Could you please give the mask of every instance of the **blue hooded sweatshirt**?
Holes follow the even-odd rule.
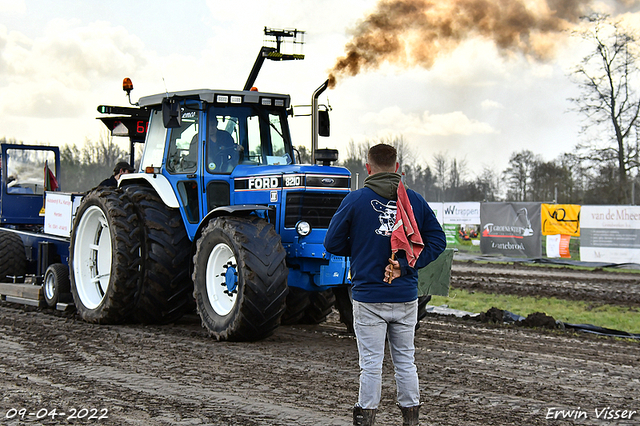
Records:
[[[351,262],[352,295],[354,300],[365,303],[401,303],[413,301],[418,297],[418,270],[433,261],[443,252],[446,245],[445,235],[433,212],[421,195],[412,190],[406,189],[420,233],[425,245],[414,268],[409,267],[403,252],[398,251],[398,259],[402,268],[402,275],[389,283],[384,282],[385,269],[391,256],[390,238],[395,221],[396,211],[397,189],[400,178],[399,173],[385,173],[370,175],[365,181],[365,187],[349,194],[343,201],[331,221],[323,244],[329,253],[341,256],[350,256]]]

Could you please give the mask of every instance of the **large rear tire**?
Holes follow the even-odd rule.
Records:
[[[23,281],[27,271],[27,261],[24,243],[19,235],[10,231],[0,230],[0,282],[6,282]]]
[[[303,317],[300,322],[303,324],[319,324],[325,321],[327,317],[331,312],[336,300],[335,296],[332,289],[320,292],[310,292],[309,297],[310,304]]]
[[[301,324],[319,324],[325,321],[336,301],[333,291],[330,289],[322,292],[308,291],[295,287],[290,287],[286,300],[286,310],[282,317],[281,322],[286,325]]]
[[[340,286],[338,287],[334,287],[333,290],[336,300],[335,304],[338,311],[340,315],[340,320],[346,327],[348,333],[354,333],[354,325],[353,310],[352,301],[350,293],[350,288],[346,286]]]
[[[420,321],[426,317],[427,315],[426,307],[428,303],[431,299],[431,295],[426,295],[428,296],[422,296],[418,297],[418,315],[417,319],[416,330],[420,327]]]
[[[197,242],[193,271],[194,294],[198,310],[204,325],[217,340],[253,341],[268,337],[280,323],[280,319],[285,309],[285,301],[288,290],[287,283],[288,270],[285,262],[286,254],[279,236],[271,225],[257,217],[222,217],[214,219],[206,226]]]
[[[152,188],[141,185],[126,186],[125,191],[133,201],[140,220],[143,240],[142,251],[142,286],[133,315],[136,320],[145,323],[169,323],[194,310],[193,291],[193,284],[189,275],[189,257],[191,246],[179,209],[168,208]]]
[[[128,319],[134,307],[140,281],[139,267],[140,263],[139,253],[140,241],[137,216],[130,201],[119,189],[101,188],[86,194],[77,212],[71,237],[70,254],[71,291],[78,314],[87,322],[108,324],[121,323]]]
[[[300,323],[310,305],[309,292],[297,287],[290,286],[288,294],[286,298],[286,307],[281,319],[281,324],[286,325],[291,325]]]

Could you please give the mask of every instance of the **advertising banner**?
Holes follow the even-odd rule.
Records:
[[[66,237],[69,237],[71,233],[72,213],[73,203],[71,194],[67,193],[47,192],[45,204],[45,220],[44,222],[45,232],[55,235]]]
[[[513,202],[515,203],[481,203],[481,239],[480,246],[482,254],[501,254],[507,256],[541,257],[541,236],[540,221],[541,203]]]
[[[444,233],[445,233],[446,241],[447,246],[449,246],[457,244],[457,225],[453,224],[446,224],[446,223],[442,225]]]
[[[581,206],[570,204],[541,204],[541,215],[542,235],[555,235],[559,234],[580,237],[580,214]]]
[[[580,256],[582,261],[622,263],[640,263],[640,206],[582,206],[581,213],[581,220]]]
[[[555,235],[546,235],[546,256],[550,258],[571,258],[570,250],[569,246],[570,244],[571,236],[564,234],[559,234]]]
[[[480,225],[480,202],[446,202],[443,207],[444,209],[444,224],[451,224]]]
[[[433,211],[440,225],[443,225],[444,214],[443,203],[439,202],[428,202],[428,204]]]

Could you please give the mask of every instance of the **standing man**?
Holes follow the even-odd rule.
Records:
[[[418,425],[418,415],[420,400],[417,369],[414,360],[414,337],[417,320],[418,270],[436,259],[445,248],[445,236],[433,212],[423,197],[409,189],[407,193],[424,247],[412,268],[403,252],[398,252],[397,260],[392,260],[390,238],[394,227],[400,177],[396,149],[391,145],[379,144],[370,148],[366,167],[368,174],[362,189],[350,193],[343,201],[331,221],[324,242],[326,250],[332,254],[351,257],[351,268],[354,326],[359,354],[360,371],[360,384],[358,401],[353,410],[354,425],[373,425],[381,395],[382,375],[385,341],[388,337],[392,360],[394,364],[398,404],[403,414],[403,425]]]
[[[97,187],[117,187],[119,178],[122,174],[126,174],[134,172],[134,170],[127,162],[121,161],[116,164],[114,168],[113,175],[110,177],[102,181]]]

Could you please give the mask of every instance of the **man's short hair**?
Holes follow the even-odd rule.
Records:
[[[114,168],[114,173],[112,174],[116,175],[121,171],[119,170],[123,169],[131,173],[135,171],[135,169],[134,168],[130,166],[130,164],[124,161],[121,161],[116,164]]]
[[[393,146],[382,143],[371,147],[368,152],[368,162],[378,167],[378,168],[387,169],[394,168],[396,164],[397,160],[397,151]]]

